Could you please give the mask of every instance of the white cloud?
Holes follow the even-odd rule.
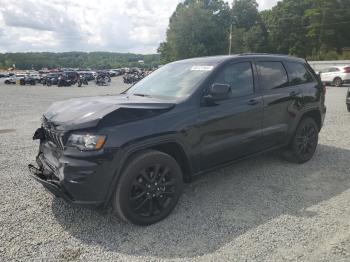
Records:
[[[258,0],[259,5],[259,9],[262,10],[270,9],[277,4],[278,1],[281,1],[279,0]]]
[[[51,51],[112,51],[121,52],[154,53],[159,45],[164,40],[169,18],[181,0],[120,0],[116,1],[106,0],[20,0],[14,1],[0,0],[0,52]],[[270,8],[278,0],[260,0],[260,10]]]

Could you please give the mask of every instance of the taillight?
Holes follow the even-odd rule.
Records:
[[[345,70],[342,72],[346,73],[350,73],[350,67],[346,67],[342,70]]]

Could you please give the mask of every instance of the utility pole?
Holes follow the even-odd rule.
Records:
[[[229,43],[229,55],[231,55],[232,47],[232,37],[233,25],[231,22],[230,28]]]
[[[319,57],[321,54],[322,41],[324,40],[324,34],[325,30],[324,29],[325,25],[326,11],[325,7],[323,8],[322,9],[322,19],[320,32],[319,39]]]

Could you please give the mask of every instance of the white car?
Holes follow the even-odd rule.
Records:
[[[323,83],[330,84],[339,87],[346,83],[350,83],[350,66],[344,66],[340,67],[334,67],[328,68],[324,70],[320,73],[321,79]]]
[[[18,74],[14,75],[10,77],[5,78],[4,81],[5,84],[16,84],[16,81],[21,79],[25,78],[26,75],[24,74]]]

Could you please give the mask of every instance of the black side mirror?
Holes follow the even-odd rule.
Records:
[[[204,98],[205,103],[209,105],[214,104],[215,104],[215,101],[218,101],[227,99],[230,97],[231,87],[230,85],[226,84],[214,83],[210,88],[209,92],[208,93]]]

